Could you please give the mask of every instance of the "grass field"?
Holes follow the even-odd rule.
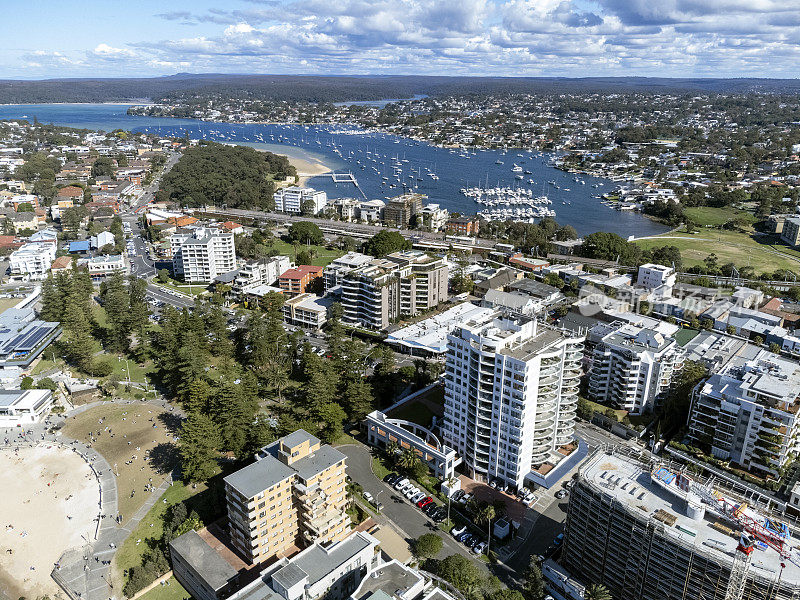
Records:
[[[635,241],[645,250],[666,245],[676,246],[681,252],[684,267],[702,265],[705,258],[712,253],[716,254],[719,265],[731,262],[740,268],[749,265],[758,273],[772,272],[781,269],[800,271],[800,252],[779,243],[776,236],[760,235],[756,236],[748,233],[706,229],[693,234],[688,234],[682,231],[667,235]]]
[[[684,209],[684,214],[700,227],[711,226],[718,226],[723,224],[734,218],[740,218],[744,219],[749,223],[754,223],[758,220],[752,212],[731,208],[701,207],[689,207]]]
[[[175,577],[171,577],[162,585],[158,585],[140,597],[141,600],[187,600],[191,599],[191,595],[182,587]]]
[[[110,403],[95,407],[68,419],[63,429],[65,435],[89,444],[105,458],[117,476],[118,508],[125,522],[140,508],[148,496],[144,489],[151,481],[154,486],[158,486],[175,465],[177,459],[173,433],[178,425],[178,417],[154,405],[144,404],[125,406]]]
[[[0,312],[13,307],[17,304],[23,299],[19,298],[0,298]]]
[[[698,335],[699,331],[700,330],[688,328],[681,328],[675,333],[674,337],[678,345],[682,347],[684,346],[695,337]]]
[[[311,251],[315,254],[311,265],[325,267],[335,259],[340,257],[346,253],[340,250],[332,250],[328,249],[324,246],[310,245],[311,246],[300,245],[298,248],[298,253],[304,250]],[[289,256],[293,260],[295,260],[295,248],[292,244],[276,239],[271,247],[278,251],[280,254]]]
[[[169,507],[204,492],[209,488],[204,484],[198,484],[196,488],[176,482],[166,490],[119,548],[114,558],[115,571],[120,577],[124,571],[141,564],[142,554],[148,546],[145,540],[151,538],[160,539],[163,533],[163,518]]]

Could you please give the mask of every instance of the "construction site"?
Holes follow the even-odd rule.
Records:
[[[618,600],[800,600],[800,524],[782,512],[783,507],[772,498],[743,485],[735,489],[727,482],[697,478],[685,471],[685,465],[658,462],[630,450],[620,448],[612,450],[598,449],[581,467],[569,502],[564,549],[561,563],[585,583],[603,583]]]

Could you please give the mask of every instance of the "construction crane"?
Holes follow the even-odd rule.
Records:
[[[726,591],[725,600],[742,600],[745,586],[754,548],[754,539],[745,533],[741,534],[735,554],[731,573]]]

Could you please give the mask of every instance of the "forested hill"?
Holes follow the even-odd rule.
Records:
[[[232,208],[248,208],[271,209],[273,205],[274,180],[282,181],[289,176],[296,176],[296,170],[285,157],[268,152],[260,152],[246,146],[231,146],[210,142],[204,142],[185,151],[174,167],[163,178],[156,196],[159,201],[172,201],[181,206],[197,207],[207,205],[226,205]]]
[[[749,92],[800,93],[800,80],[776,79],[682,79],[627,77],[613,78],[527,78],[408,76],[338,76],[179,74],[173,76],[153,78],[16,80],[0,80],[0,104],[64,102],[96,102],[158,100],[179,98],[196,93],[203,94],[214,93],[228,96],[271,100],[327,102],[408,98],[416,94],[445,95],[511,93],[674,92],[744,93]]]

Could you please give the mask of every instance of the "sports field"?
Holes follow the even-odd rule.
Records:
[[[159,406],[140,403],[125,405],[107,403],[90,409],[68,419],[63,429],[65,435],[89,444],[105,458],[116,475],[119,510],[125,523],[142,505],[148,496],[145,486],[157,487],[176,464],[177,452],[175,433],[179,424],[179,417]]]
[[[681,252],[684,268],[702,264],[705,258],[712,253],[716,254],[719,265],[732,262],[738,267],[752,266],[757,274],[784,269],[800,272],[800,252],[780,243],[776,236],[752,234],[714,229],[704,229],[692,234],[688,234],[682,231],[656,237],[637,240],[635,243],[646,249],[668,245],[676,246]]]

